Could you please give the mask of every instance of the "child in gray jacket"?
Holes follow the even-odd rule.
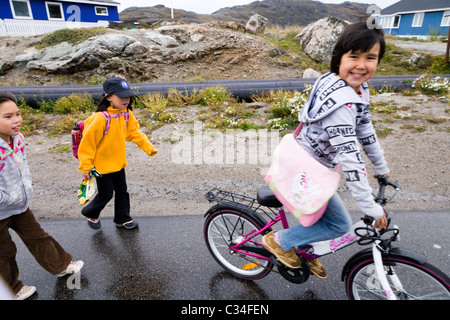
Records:
[[[304,125],[298,138],[301,146],[318,161],[328,167],[333,168],[340,162],[344,176],[353,198],[363,213],[376,219],[374,226],[381,230],[387,227],[386,217],[382,207],[374,202],[364,160],[361,153],[361,146],[371,162],[376,175],[384,175],[388,177],[390,171],[384,158],[384,154],[372,124],[369,111],[370,101],[368,82],[375,73],[378,64],[385,52],[385,41],[382,29],[369,29],[365,20],[348,26],[338,40],[333,50],[330,72],[317,79],[308,100],[303,109],[299,119]],[[347,233],[351,225],[350,216],[338,193],[335,193],[328,203],[327,208],[322,217],[317,223],[307,228],[299,224],[287,229],[270,233],[262,238],[263,245],[283,263],[292,268],[300,268],[301,262],[293,249],[314,242],[335,238]],[[310,263],[311,272],[320,278],[326,278],[327,272],[317,259]]]
[[[36,287],[24,285],[18,278],[19,273],[16,258],[16,247],[10,236],[9,227],[16,232],[40,265],[49,272],[60,277],[69,274],[79,272],[83,265],[83,261],[72,262],[72,256],[65,251],[57,241],[42,229],[28,206],[32,195],[32,182],[26,158],[24,137],[20,132],[22,120],[15,96],[7,92],[0,92],[0,275],[10,288],[16,299],[21,300],[28,298],[36,291]]]

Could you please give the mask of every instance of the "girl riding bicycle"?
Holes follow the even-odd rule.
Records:
[[[386,218],[382,207],[373,200],[372,191],[367,178],[367,173],[359,145],[360,143],[372,163],[376,175],[388,175],[389,171],[384,157],[384,153],[378,141],[376,133],[372,125],[369,111],[370,99],[367,82],[375,73],[378,64],[385,52],[385,41],[382,29],[369,29],[365,21],[349,25],[338,40],[332,53],[331,72],[324,75],[316,81],[308,100],[303,109],[299,119],[304,125],[297,142],[317,160],[326,166],[331,168],[340,163],[348,186],[361,211],[377,220],[375,226],[381,230],[386,228]],[[345,234],[351,226],[351,218],[339,195],[335,193],[328,203],[327,209],[320,220],[310,227],[299,225],[265,235],[262,239],[263,246],[277,257],[279,261],[291,268],[301,268],[301,261],[293,249],[310,243],[335,238]],[[310,263],[311,272],[321,278],[326,278],[326,271],[317,259]]]

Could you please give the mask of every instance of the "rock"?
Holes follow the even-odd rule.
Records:
[[[255,15],[251,16],[246,25],[245,28],[247,32],[255,34],[262,33],[264,32],[266,26],[268,21],[267,18],[257,14],[253,14]]]
[[[190,36],[191,41],[194,42],[200,42],[205,40],[207,38],[202,34],[194,34]]]
[[[309,25],[299,33],[296,37],[300,44],[308,55],[315,60],[325,63],[331,63],[331,54],[337,40],[345,28],[349,23],[339,19],[331,17],[329,17],[317,21]]]
[[[178,25],[161,27],[154,30],[135,30],[128,32],[112,32],[96,36],[76,45],[65,42],[39,50],[33,49],[17,57],[11,62],[14,68],[22,68],[26,71],[42,71],[48,74],[74,74],[99,68],[98,72],[106,71],[106,74],[110,74],[115,70],[126,74],[130,77],[139,77],[144,73],[144,78],[149,79],[162,76],[162,72],[156,75],[158,68],[154,68],[154,64],[164,64],[169,66],[175,63],[187,61],[193,61],[212,55],[212,60],[219,59],[223,51],[245,48],[246,52],[241,54],[245,60],[250,56],[266,51],[269,47],[257,37],[237,31],[231,27],[226,29],[218,28],[213,24],[192,24],[190,25]],[[11,72],[11,68],[5,65],[1,67],[0,73],[6,74]]]
[[[0,62],[0,76],[1,76],[5,75],[8,71],[14,68],[14,64],[11,62]]]
[[[81,44],[74,46],[65,42],[23,55],[16,57],[16,62],[27,62],[26,67],[31,70],[40,70],[52,73],[63,73],[96,68],[104,61],[115,56],[120,55],[124,52],[126,47],[136,41],[134,38],[119,34],[106,34],[90,38]],[[130,52],[136,52],[138,45],[125,52],[130,55]],[[139,50],[142,51],[142,46]]]
[[[318,72],[312,69],[309,68],[307,69],[303,72],[303,78],[317,78],[321,76],[322,75]]]
[[[159,46],[161,46],[167,48],[174,48],[179,46],[179,44],[175,38],[171,36],[161,34],[153,32],[148,32],[146,35],[149,40]]]
[[[418,63],[419,65],[421,58],[422,60],[422,56],[416,53],[413,53],[413,54],[409,60],[407,62],[412,66],[418,66]]]

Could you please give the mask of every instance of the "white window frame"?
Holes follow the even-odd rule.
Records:
[[[10,0],[10,7],[14,18],[21,19],[33,19],[33,15],[31,9],[29,0]],[[13,2],[23,2],[27,4],[27,5],[29,16],[20,16],[16,15],[16,13],[14,9]]]
[[[450,26],[450,10],[446,10],[445,12],[444,10],[443,16],[441,22],[441,27],[445,27]]]
[[[401,15],[393,15],[389,16],[382,16],[381,19],[381,26],[384,28],[399,28],[401,20]],[[398,17],[398,25],[396,26],[394,26],[395,18]]]
[[[45,2],[46,9],[48,20],[63,21],[65,21],[64,13],[62,3],[50,2]],[[48,5],[54,5],[59,6],[61,15],[61,18],[54,18],[50,17],[50,13]]]
[[[392,24],[391,28],[399,28],[400,24],[401,24],[401,20],[402,16],[400,15],[394,15],[393,17]],[[398,17],[398,22],[397,26],[394,25],[396,17]]]
[[[109,15],[108,8],[108,7],[99,6],[95,6],[95,14],[101,16],[107,16]],[[98,9],[104,9],[105,11],[105,13],[100,13],[96,10]]]
[[[412,27],[422,27],[425,14],[424,12],[417,12],[419,13],[415,13],[413,18]]]

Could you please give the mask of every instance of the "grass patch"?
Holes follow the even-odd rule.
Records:
[[[56,31],[49,34],[44,37],[41,43],[36,46],[37,49],[42,49],[46,47],[52,46],[63,42],[67,42],[73,44],[77,44],[83,42],[91,37],[107,33],[107,29],[103,27],[93,27],[91,28],[65,29],[61,29]]]

